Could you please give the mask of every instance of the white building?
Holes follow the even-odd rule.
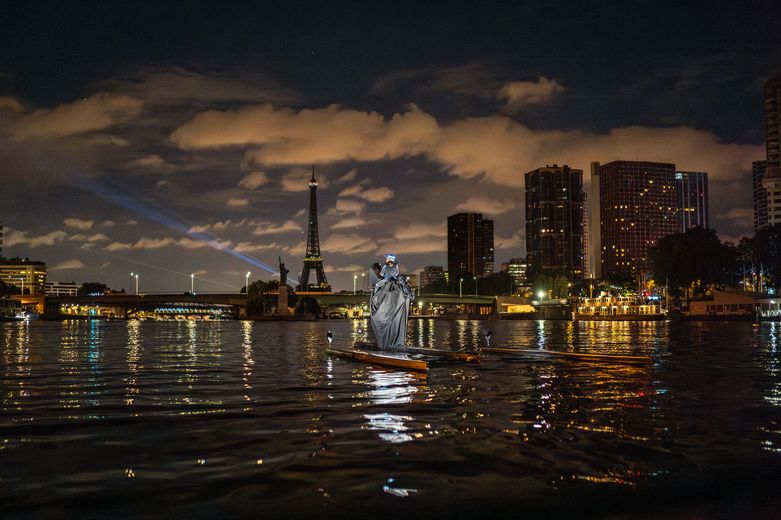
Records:
[[[45,294],[48,296],[76,296],[81,286],[74,282],[46,282],[45,287]]]

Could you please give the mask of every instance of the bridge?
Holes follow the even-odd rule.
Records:
[[[132,318],[160,318],[243,319],[248,318],[246,294],[236,293],[152,293],[139,295],[129,294],[64,296],[44,296],[40,295],[26,296],[23,305],[35,303],[44,317],[51,319],[74,318],[84,317],[125,319]],[[498,314],[512,313],[512,307],[522,306],[528,308],[523,312],[534,311],[524,300],[515,297],[475,296],[461,296],[449,294],[423,294],[417,296],[412,305],[412,316],[427,316],[483,318]],[[369,293],[304,293],[297,297],[314,297],[326,315],[352,317],[369,316]],[[271,307],[276,308],[276,295],[269,294]]]
[[[172,293],[170,294],[125,294],[62,296],[48,296],[43,299],[44,316],[48,318],[93,317],[126,319],[131,318],[158,317],[191,317],[221,319],[245,318],[247,314],[247,295],[236,293],[212,293],[206,294]]]

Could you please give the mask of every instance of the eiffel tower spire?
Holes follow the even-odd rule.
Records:
[[[308,229],[306,251],[302,271],[299,277],[299,283],[297,288],[297,292],[331,292],[331,288],[327,281],[323,266],[323,261],[320,250],[317,211],[317,203],[316,192],[318,183],[315,177],[314,168],[314,164],[312,167],[312,176],[309,182],[310,192],[310,199]],[[311,269],[315,271],[316,279],[316,284],[309,284],[309,277]]]

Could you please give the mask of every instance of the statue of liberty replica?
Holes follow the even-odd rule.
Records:
[[[385,254],[385,263],[381,268],[377,263],[372,268],[369,280],[373,282],[370,300],[371,323],[377,342],[378,348],[385,350],[391,350],[405,346],[407,322],[411,303],[414,299],[414,293],[405,276],[401,275],[397,263],[396,254]]]

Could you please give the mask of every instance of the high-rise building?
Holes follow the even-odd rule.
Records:
[[[615,161],[600,166],[599,176],[600,186],[601,273],[603,278],[611,280],[641,280],[652,269],[649,251],[664,236],[680,232],[679,213],[677,206],[675,176],[676,169],[674,164],[637,161]]]
[[[494,267],[494,252],[493,221],[484,219],[480,213],[458,213],[448,217],[448,271],[450,280],[455,280],[466,274],[471,274],[480,277],[493,273]]]
[[[591,278],[601,279],[602,275],[601,262],[601,229],[600,210],[600,163],[595,161],[590,164],[590,195],[588,198],[588,243],[589,274]]]
[[[525,259],[521,258],[511,258],[506,262],[501,264],[501,270],[509,274],[513,281],[514,288],[522,286],[527,283],[527,264]]]
[[[781,224],[781,90],[781,73],[766,81],[764,94],[765,134],[767,159],[765,166],[765,172],[762,179],[762,184],[767,193],[767,225]]]
[[[435,266],[431,265],[424,267],[420,274],[420,287],[424,288],[429,285],[445,278],[444,268],[441,266]]]
[[[526,237],[526,244],[528,271],[539,272],[543,271],[561,274],[572,280],[582,280],[584,271],[583,229],[584,217],[584,198],[582,182],[582,171],[565,166],[552,165],[525,173]]]
[[[685,232],[693,227],[709,228],[708,176],[706,172],[684,172],[680,171],[675,174],[676,195],[681,225],[680,231]]]
[[[476,274],[479,276],[487,276],[493,274],[495,271],[494,236],[494,220],[482,220],[482,249],[481,253],[482,263],[482,270]]]
[[[781,74],[780,73],[768,79],[765,85],[764,96],[765,134],[767,162],[769,162],[767,172],[769,177],[773,177],[781,175]]]
[[[31,261],[26,258],[19,260],[8,260],[0,263],[0,281],[13,285],[19,288],[23,294],[43,294],[45,288],[47,272],[45,263],[36,261]]]
[[[3,232],[4,230],[2,222],[0,222],[0,259],[3,258],[2,252],[3,250]]]
[[[767,161],[754,161],[752,164],[752,185],[753,201],[754,223],[754,231],[755,233],[768,225],[768,196],[767,191],[764,187],[762,182],[765,172]]]
[[[310,198],[307,242],[303,268],[299,277],[299,282],[297,288],[298,293],[306,292],[331,293],[331,287],[328,283],[324,272],[323,259],[320,252],[316,194],[318,183],[314,174],[314,165],[312,168],[312,176],[309,182],[310,192]],[[316,283],[312,284],[308,283],[311,270],[314,270],[316,277]]]

